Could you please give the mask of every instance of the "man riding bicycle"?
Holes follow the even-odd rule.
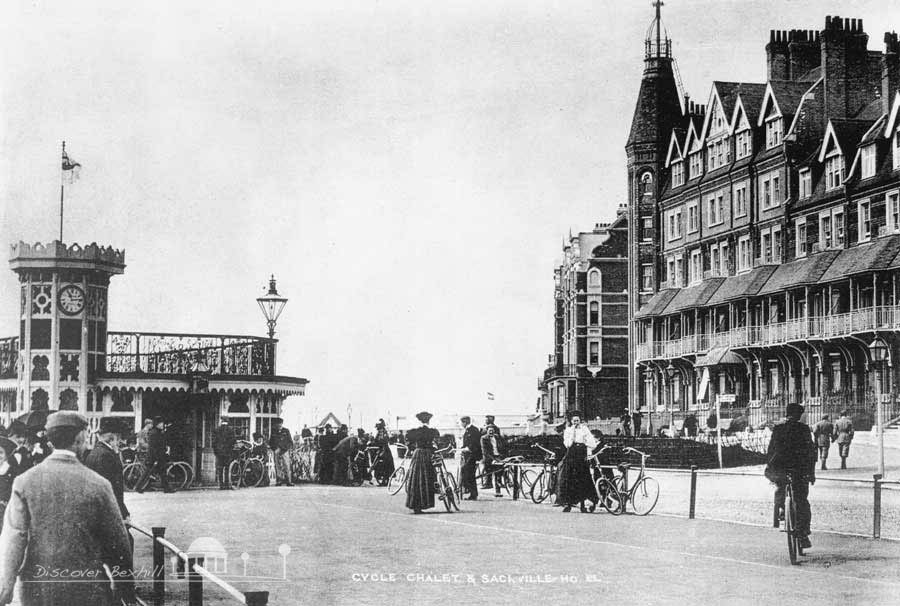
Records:
[[[774,427],[768,449],[768,463],[765,470],[765,476],[776,485],[775,498],[775,505],[783,513],[785,502],[785,487],[787,483],[787,474],[791,475],[794,498],[797,506],[797,533],[800,537],[800,547],[807,549],[811,547],[810,536],[811,512],[808,499],[809,485],[815,483],[816,447],[812,439],[809,426],[799,421],[805,409],[800,404],[792,403],[787,406],[786,411],[787,420]]]

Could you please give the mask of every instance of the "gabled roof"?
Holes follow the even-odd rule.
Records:
[[[757,124],[758,116],[767,88],[767,84],[746,83],[742,83],[737,93],[731,124],[732,132],[737,128],[739,115],[742,113],[746,116],[747,122],[751,125]]]
[[[772,80],[767,83],[756,126],[761,126],[765,123],[765,119],[769,105],[773,106],[775,115],[780,115],[784,118],[795,115],[804,95],[811,87],[808,82],[803,82]]]
[[[798,120],[802,114],[801,111],[805,102],[813,96],[813,92],[816,88],[824,85],[824,78],[820,78],[813,83],[812,84],[803,95],[797,108],[795,111],[793,119],[789,127],[785,132],[786,135],[793,133]]]
[[[851,157],[855,154],[856,148],[863,136],[873,125],[874,121],[830,119],[825,134],[819,153],[818,162],[824,162],[826,156],[833,146],[837,148],[838,152],[846,157]]]
[[[888,116],[883,114],[878,120],[876,120],[866,133],[862,137],[859,143],[859,148],[855,151],[852,164],[847,172],[847,179],[853,176],[861,160],[861,149],[865,146],[876,143],[883,128],[884,124]]]
[[[734,109],[734,104],[736,97],[736,91],[739,87],[741,83],[714,81],[711,89],[706,112],[700,132],[700,140],[705,141],[709,133],[711,119],[718,109],[730,124]]]
[[[693,151],[698,151],[691,148],[699,144],[700,140],[699,134],[702,128],[702,124],[703,116],[689,116],[688,122],[687,135],[685,139],[684,150],[684,154],[689,154]]]
[[[684,129],[674,128],[670,136],[670,141],[664,166],[669,167],[673,161],[683,159],[684,153],[679,142],[680,137],[683,137],[685,133]],[[674,151],[676,155],[672,155]]]
[[[891,138],[898,125],[898,113],[900,113],[900,90],[895,94],[884,133],[884,138]]]

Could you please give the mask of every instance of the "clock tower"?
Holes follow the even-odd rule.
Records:
[[[123,273],[125,267],[124,252],[92,243],[86,247],[54,241],[49,244],[19,242],[11,247],[10,267],[20,278],[20,316],[17,399],[19,412],[42,409],[76,410],[85,413],[102,410],[95,383],[105,369],[108,288],[111,276]]]

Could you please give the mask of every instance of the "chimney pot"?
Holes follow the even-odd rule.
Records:
[[[829,14],[829,16],[826,16],[825,29],[831,29],[832,23],[832,18]]]
[[[775,41],[775,30],[770,30],[770,43]]]

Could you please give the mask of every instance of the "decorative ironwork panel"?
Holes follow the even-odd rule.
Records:
[[[79,381],[79,364],[80,358],[79,354],[60,354],[60,380],[65,381]]]
[[[32,362],[31,379],[35,381],[50,380],[49,369],[49,360],[47,356],[41,355],[37,355],[33,357]]]
[[[32,314],[36,315],[41,314],[50,314],[52,310],[52,302],[51,285],[32,285]]]

